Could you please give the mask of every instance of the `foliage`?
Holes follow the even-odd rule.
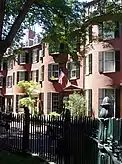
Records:
[[[50,117],[55,119],[56,118],[60,117],[60,114],[56,112],[51,112],[49,115]]]
[[[72,115],[75,116],[85,116],[86,114],[86,102],[84,96],[82,94],[74,92],[73,94],[69,95],[69,100],[64,102],[65,103],[65,107],[69,109],[70,110]]]
[[[50,33],[53,37],[55,36],[55,39],[52,38],[53,42],[58,36],[58,42],[61,38],[61,42],[65,40],[66,42],[66,36],[64,36],[64,33],[67,28],[67,25],[66,26],[66,28],[64,28],[64,17],[65,19],[65,24],[70,24],[71,24],[70,29],[69,27],[70,31],[74,28],[76,24],[79,24],[80,13],[79,6],[80,6],[78,0],[60,0],[60,4],[58,0],[5,0],[1,0],[0,3],[0,14],[1,12],[0,19],[0,40],[3,42],[0,42],[1,45],[4,45],[3,49],[0,50],[3,53],[0,53],[2,56],[4,52],[5,52],[7,48],[14,44],[14,45],[21,46],[19,43],[20,40],[23,36],[23,32],[25,28],[30,28],[37,23],[42,27],[42,34],[45,34]],[[59,33],[57,33],[57,30],[59,30]],[[57,35],[53,35],[56,33]],[[47,40],[50,41],[51,43],[51,40]]]
[[[38,86],[36,82],[32,81],[19,81],[18,84],[18,86],[24,89],[26,96],[25,97],[20,99],[19,102],[20,106],[24,106],[29,108],[28,109],[32,110],[34,114],[35,112],[35,104],[34,106],[35,102],[34,94],[38,94],[37,86],[38,88]]]

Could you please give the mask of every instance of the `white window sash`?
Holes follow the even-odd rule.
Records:
[[[114,55],[114,61],[113,60],[108,60],[108,62],[107,61],[105,58],[106,55],[109,55],[107,54],[108,51],[103,52],[103,72],[115,72],[115,52],[113,54]],[[113,70],[106,70],[106,68],[107,66],[106,65],[108,64],[108,68],[110,68],[110,64],[109,63],[111,62],[112,63],[113,62],[114,66],[113,66]],[[113,52],[112,50],[111,52]],[[108,63],[109,62],[109,63]]]

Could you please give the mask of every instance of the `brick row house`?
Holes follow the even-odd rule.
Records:
[[[15,113],[22,112],[23,109],[19,107],[19,99],[20,99],[24,96],[24,92],[23,89],[19,88],[17,85],[18,82],[22,80],[27,80],[27,81],[31,80],[35,81],[39,84],[39,88],[38,89],[40,93],[39,95],[35,95],[35,99],[37,99],[37,106],[39,111],[44,114],[49,113],[52,111],[56,111],[59,112],[62,110],[63,102],[63,98],[67,98],[70,93],[73,93],[74,90],[82,91],[83,87],[82,66],[82,61],[73,61],[68,57],[65,67],[64,66],[64,57],[63,57],[57,53],[51,54],[49,53],[48,49],[48,45],[45,44],[40,41],[34,42],[34,40],[31,36],[31,40],[29,37],[25,47],[23,47],[22,53],[19,55],[15,55],[15,59],[10,58],[7,61],[3,59],[1,62],[1,66],[0,73],[1,73],[0,80],[0,84],[2,89],[0,105],[2,110],[14,112]]]
[[[88,27],[88,33],[87,44],[89,44],[89,48],[86,54],[85,53],[84,64],[85,68],[84,73],[84,91],[86,92],[86,96],[88,109],[88,113],[93,115],[94,113],[95,117],[98,117],[101,102],[104,97],[107,96],[112,100],[112,108],[114,112],[114,116],[117,117],[121,117],[122,115],[122,106],[121,102],[122,98],[122,91],[121,87],[122,83],[122,48],[121,44],[122,38],[122,25],[121,23],[116,21],[114,22],[109,21],[105,22],[104,21],[95,24]],[[99,4],[103,3],[99,1],[93,1],[88,3],[84,6],[88,17],[89,13],[95,12],[99,13],[99,11],[97,7],[101,8]],[[101,9],[104,10],[103,5]],[[109,29],[106,29],[108,25]]]

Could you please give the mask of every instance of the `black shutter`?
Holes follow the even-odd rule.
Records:
[[[115,26],[115,38],[119,38],[120,37],[120,33],[119,22],[117,20],[115,23],[116,28]]]
[[[20,55],[17,55],[17,60],[19,66],[20,64]]]
[[[39,80],[39,70],[36,70],[36,82],[40,81]]]
[[[99,38],[103,39],[103,22],[100,22],[99,25]]]
[[[93,42],[92,41],[92,25],[90,25],[89,28],[89,43]]]
[[[115,71],[118,71],[119,73],[120,69],[120,51],[115,51]]]
[[[104,72],[104,56],[102,52],[99,52],[99,71],[100,73]]]
[[[92,89],[88,89],[88,116],[92,116]]]
[[[29,72],[25,71],[25,81],[28,81],[28,73]]]
[[[71,63],[67,63],[67,66],[68,76],[69,81],[71,77]]]
[[[13,74],[13,85],[15,85],[15,71]]]
[[[32,56],[33,53],[31,52],[29,52],[29,64],[32,64],[33,59]]]
[[[49,92],[47,94],[47,114],[49,114],[52,110],[52,94],[53,93]]]
[[[39,48],[37,51],[37,62],[39,62]]]
[[[80,77],[80,61],[77,61],[76,64],[76,76],[78,80]]]
[[[44,81],[44,65],[42,65],[41,70],[41,81]]]
[[[89,74],[92,74],[92,54],[89,54],[88,58],[89,56]]]
[[[26,64],[29,64],[30,58],[30,54],[27,52],[25,52],[26,60]]]
[[[19,81],[19,72],[17,72],[17,84]]]
[[[32,71],[28,74],[31,74],[29,76],[29,80],[32,80],[32,73],[33,75]]]
[[[120,116],[120,89],[116,89],[115,94],[115,117],[119,118]]]
[[[52,69],[52,64],[48,64],[48,79],[50,79],[52,74],[51,75]]]

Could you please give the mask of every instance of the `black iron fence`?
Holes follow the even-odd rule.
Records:
[[[5,149],[9,151],[19,151],[30,152],[38,155],[42,158],[51,161],[53,161],[58,164],[63,164],[61,163],[70,164],[117,164],[122,163],[122,123],[121,119],[117,119],[111,118],[113,119],[102,120],[94,119],[89,117],[75,118],[72,117],[70,120],[60,117],[56,119],[50,117],[42,116],[33,116],[26,112],[25,115],[11,115],[1,114],[0,125],[0,149]]]

